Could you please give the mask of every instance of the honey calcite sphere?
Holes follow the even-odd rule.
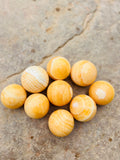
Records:
[[[49,102],[46,96],[42,94],[38,93],[37,94],[33,94],[29,96],[25,102],[24,109],[25,109],[25,113],[30,117],[32,118],[39,119],[43,117],[48,113],[49,109]]]
[[[72,66],[71,73],[71,78],[75,84],[76,84],[80,86],[87,86],[93,83],[95,80],[97,76],[97,70],[94,64],[89,61],[85,60],[82,60],[77,62]]]
[[[74,97],[70,104],[70,111],[75,119],[82,122],[86,122],[91,120],[95,116],[97,109],[95,102],[90,97],[86,95],[79,95],[75,97]]]
[[[17,84],[12,84],[10,85],[9,85],[2,90],[1,95],[1,101],[4,106],[11,109],[16,109],[20,107],[24,104],[25,100],[26,100],[27,94],[23,87]]]
[[[49,81],[49,77],[47,73],[42,67],[38,66],[32,66],[30,67],[29,67],[26,69],[25,70],[22,74],[21,81],[23,87],[29,92],[33,93],[37,93],[43,91],[48,85]]]
[[[54,105],[59,106],[63,106],[69,103],[73,95],[73,91],[71,86],[66,82],[62,80],[57,80],[53,82],[49,85],[49,86],[47,90],[47,96],[50,102]]]
[[[72,131],[74,127],[74,121],[73,117],[70,112],[67,112],[69,111],[62,109],[60,109],[55,111],[50,115],[49,119],[48,124],[50,130],[55,136],[62,137],[69,135]]]
[[[109,103],[113,100],[115,93],[113,86],[108,82],[106,81],[98,81],[94,82],[91,86],[89,90],[89,96],[92,97],[92,98],[97,104],[101,105],[105,105]]]
[[[69,76],[70,72],[71,69],[70,64],[67,59],[63,57],[58,56],[53,58],[48,62],[47,67],[47,71],[50,77],[55,80],[61,80],[67,78]]]

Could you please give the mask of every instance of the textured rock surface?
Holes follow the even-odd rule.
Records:
[[[20,83],[20,76],[22,71],[28,66],[38,64],[45,68],[47,63],[51,57],[58,55],[65,56],[70,61],[71,65],[80,59],[84,59],[91,60],[96,66],[98,71],[98,75],[97,79],[106,80],[112,83],[116,91],[116,95],[113,101],[108,105],[98,107],[98,111],[96,116],[92,121],[85,123],[80,123],[75,120],[75,129],[68,137],[62,138],[57,138],[50,133],[48,129],[47,123],[49,116],[52,111],[58,108],[51,105],[51,109],[48,115],[44,118],[40,120],[33,120],[26,116],[23,108],[15,110],[10,110],[4,107],[0,103],[0,160],[7,160],[70,160],[120,160],[120,97],[120,45],[120,0],[85,0],[87,1],[79,0],[55,0],[57,1],[51,0],[9,0],[0,0],[0,90],[10,83]],[[88,93],[88,88],[83,88],[76,86],[68,77],[67,81],[72,85],[74,92],[74,96],[81,93]],[[69,105],[64,107],[68,109]]]

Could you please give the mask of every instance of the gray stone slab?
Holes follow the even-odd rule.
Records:
[[[120,92],[120,16],[120,0],[88,0],[84,1],[80,0],[55,0],[57,1],[49,0],[23,0],[10,0],[12,1],[4,0],[5,1],[0,0],[0,91],[7,85],[13,83],[20,83],[20,77],[23,70],[30,65],[40,65],[45,68],[48,61],[54,56],[59,55],[66,57],[70,62],[72,66],[77,60],[86,59],[91,61],[96,65],[98,72],[97,80],[107,80],[114,86],[116,94],[114,100],[109,104],[105,106],[98,106],[98,110],[96,116],[92,121],[85,123],[80,123],[75,120],[75,127],[72,133],[68,137],[62,138],[58,138],[51,134],[47,124],[50,113],[59,108],[52,105],[47,116],[40,120],[31,119],[25,115],[23,107],[16,110],[10,110],[6,108],[0,103],[0,160],[7,160],[70,160],[120,160],[120,108],[119,106],[120,100],[119,96]],[[74,96],[81,94],[87,94],[89,87],[82,88],[75,85],[70,78],[65,79],[72,85],[74,92]],[[69,104],[61,108],[69,109]],[[46,94],[46,91],[42,92]]]

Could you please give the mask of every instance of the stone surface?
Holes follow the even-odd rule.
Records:
[[[40,120],[31,119],[25,115],[23,107],[16,110],[9,110],[0,103],[0,160],[7,160],[70,160],[120,160],[120,108],[119,106],[120,100],[119,96],[120,92],[120,16],[120,0],[73,0],[55,0],[57,1],[51,0],[16,0],[0,0],[0,91],[7,85],[13,83],[20,83],[20,77],[23,70],[30,65],[40,65],[45,68],[48,60],[56,55],[60,55],[65,57],[70,61],[71,65],[81,59],[91,60],[96,65],[98,72],[97,80],[106,80],[112,83],[115,89],[116,93],[114,100],[109,104],[105,106],[98,106],[98,113],[92,121],[85,123],[80,123],[75,120],[75,129],[68,137],[62,138],[58,138],[52,135],[48,129],[48,125],[47,124],[50,113],[59,108],[51,105],[51,109],[46,117]],[[69,77],[67,80],[72,85],[74,92],[74,96],[80,94],[87,94],[89,87],[84,88],[76,86]],[[69,104],[62,108],[69,109]],[[46,91],[42,92],[46,94]]]

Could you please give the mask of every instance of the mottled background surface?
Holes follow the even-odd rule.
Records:
[[[58,108],[51,105],[51,109],[48,115],[44,118],[40,120],[31,119],[25,115],[23,107],[16,110],[10,110],[4,107],[0,103],[0,160],[102,160],[120,160],[120,0],[41,0],[0,0],[0,91],[7,85],[13,83],[20,83],[20,77],[23,70],[30,65],[40,65],[45,68],[49,59],[56,55],[60,55],[65,57],[70,61],[71,65],[78,60],[84,59],[91,60],[96,65],[98,72],[97,80],[106,80],[112,83],[116,91],[116,95],[113,101],[108,105],[98,107],[98,111],[96,116],[92,121],[85,123],[80,123],[75,120],[75,129],[68,137],[62,138],[58,138],[52,135],[48,129],[48,125],[47,124],[49,116],[52,111]],[[83,88],[76,86],[68,77],[67,80],[72,86],[74,91],[74,95],[88,93],[89,87]],[[68,105],[63,108],[69,109],[69,105]]]

